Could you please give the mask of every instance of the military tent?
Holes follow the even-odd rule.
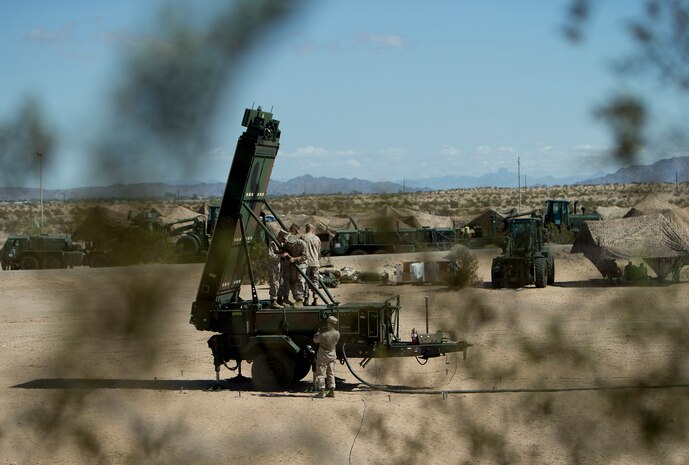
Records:
[[[477,237],[494,237],[503,234],[505,231],[505,217],[495,210],[488,209],[467,223],[467,226],[477,232],[476,233]]]
[[[680,267],[685,265],[689,256],[689,236],[683,229],[678,227],[661,214],[653,214],[619,219],[585,222],[572,248],[571,253],[583,253],[598,269],[605,277],[611,260],[640,258],[645,260],[659,278],[663,278],[676,266]]]

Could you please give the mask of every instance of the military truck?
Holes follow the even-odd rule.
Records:
[[[19,270],[50,269],[69,268],[83,265],[84,253],[78,244],[72,241],[70,237],[65,235],[16,235],[8,238],[2,248],[0,258],[1,265],[3,270]]]
[[[578,234],[582,226],[585,221],[597,221],[602,219],[600,215],[596,212],[590,213],[586,213],[585,208],[581,207],[581,213],[577,213],[577,208],[578,202],[574,202],[570,213],[570,207],[571,201],[560,199],[550,199],[546,201],[546,210],[543,218],[544,226],[553,225],[560,228],[564,228],[570,231],[574,234]]]
[[[491,279],[493,288],[500,288],[512,286],[519,287],[533,283],[538,289],[554,283],[555,275],[555,265],[548,246],[545,241],[543,227],[543,222],[540,215],[509,217],[508,220],[507,235],[503,244],[503,251],[501,255],[493,259],[491,269]]]
[[[261,211],[272,214],[283,229],[287,229],[265,198],[271,172],[279,147],[280,132],[279,123],[272,114],[259,108],[245,110],[242,124],[246,129],[239,138],[195,301],[192,306],[190,321],[198,330],[216,332],[207,342],[212,352],[217,384],[221,367],[233,359],[241,376],[241,362],[250,362],[253,385],[260,390],[284,389],[305,377],[311,368],[316,348],[312,340],[314,334],[332,314],[338,318],[341,338],[337,348],[338,357],[361,358],[364,366],[372,357],[414,356],[425,359],[452,352],[465,351],[469,345],[450,331],[422,335],[411,341],[401,340],[399,333],[400,310],[399,297],[379,302],[344,304],[335,301],[324,286],[320,289],[304,275],[310,290],[325,304],[293,309],[270,309],[270,300],[258,299],[248,247],[253,240],[260,240],[258,232],[262,230],[272,241],[277,239],[260,217]],[[252,295],[245,299],[240,296],[241,284],[247,272]]]
[[[413,252],[423,250],[447,250],[457,243],[458,238],[456,230],[451,228],[417,228],[413,229],[399,229],[395,231],[381,231],[353,229],[338,230],[329,242],[330,246],[323,250],[323,255],[337,256]]]
[[[209,214],[207,219],[200,214],[198,217],[179,220],[168,225],[168,233],[170,237],[174,237],[179,236],[175,243],[175,251],[181,261],[185,262],[205,258],[205,254],[209,247],[219,210],[219,206],[209,206]],[[180,223],[188,223],[179,227],[172,227]]]

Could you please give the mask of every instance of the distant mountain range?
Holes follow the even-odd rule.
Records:
[[[502,168],[496,172],[477,177],[465,176],[450,176],[393,182],[375,182],[358,179],[315,177],[308,175],[301,176],[285,181],[271,180],[268,190],[269,195],[332,194],[349,194],[353,193],[376,194],[483,187],[515,187],[517,174]],[[225,186],[224,182],[198,183],[160,183],[116,184],[109,186],[83,187],[70,189],[44,189],[44,200],[164,198],[205,198],[222,196]],[[550,185],[632,183],[635,182],[674,182],[676,175],[680,182],[689,181],[689,157],[677,157],[658,161],[651,165],[634,165],[619,169],[615,173],[587,179],[576,176],[559,178],[551,177],[527,178],[527,186]],[[0,187],[0,201],[35,200],[40,197],[39,188],[13,187]]]
[[[447,176],[435,178],[429,178],[414,180],[407,180],[403,183],[408,190],[438,190],[464,188],[491,187],[517,187],[518,173],[508,171],[506,168],[501,168],[496,172],[474,177],[470,176]],[[533,178],[527,177],[526,182],[526,186],[551,185],[567,185],[576,183],[582,181],[582,176],[571,176],[559,178],[551,176]],[[522,185],[524,181],[524,177],[522,175]]]
[[[632,165],[628,167],[621,168],[614,173],[590,179],[584,180],[576,184],[601,184],[651,182],[659,183],[664,182],[685,182],[689,181],[689,157],[684,156],[660,160],[650,165]]]

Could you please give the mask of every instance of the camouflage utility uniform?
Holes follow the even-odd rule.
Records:
[[[278,291],[280,287],[281,271],[281,248],[276,242],[270,241],[268,248],[268,271],[269,293],[271,301],[275,301],[278,295]]]
[[[321,240],[312,232],[308,232],[301,237],[306,246],[306,251],[305,249],[307,259],[306,264],[306,274],[317,289],[319,286],[319,260],[321,244]],[[317,294],[314,293],[313,298],[313,305],[316,305],[317,301]]]
[[[340,338],[340,333],[333,327],[329,326],[328,330],[322,333],[319,330],[314,337],[314,342],[319,344],[316,360],[317,376],[317,383],[319,391],[323,391],[327,388],[331,392],[328,394],[334,398],[335,383],[334,366],[337,358],[336,353],[336,346]]]
[[[301,273],[297,271],[296,267],[299,267],[304,273],[306,270],[306,264],[307,258],[305,254],[306,245],[304,241],[290,234],[284,244],[284,250],[290,255],[282,260],[282,282],[280,294],[284,301],[288,301],[290,289],[296,301],[300,302],[303,301],[305,286],[305,280]]]

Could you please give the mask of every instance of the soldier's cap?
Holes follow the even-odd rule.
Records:
[[[338,324],[338,320],[335,316],[331,315],[327,318],[327,322],[333,324],[333,325],[337,325]]]
[[[300,228],[299,227],[298,225],[293,223],[289,228],[290,232],[296,232],[298,233]]]

